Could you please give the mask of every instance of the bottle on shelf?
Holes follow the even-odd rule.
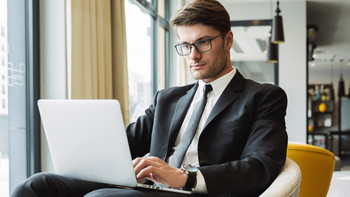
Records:
[[[323,101],[327,101],[328,99],[328,97],[326,89],[325,90],[324,85],[321,85],[321,100]]]
[[[316,100],[319,101],[321,100],[321,91],[318,85],[315,86],[316,90]]]

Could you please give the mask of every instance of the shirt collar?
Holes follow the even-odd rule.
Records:
[[[222,93],[232,79],[236,73],[236,68],[234,67],[233,66],[233,70],[221,77],[207,84],[211,84],[212,85],[213,91],[215,95],[220,94]],[[198,82],[199,87],[197,87],[201,90],[203,90],[203,88],[207,83],[201,80],[198,81]]]

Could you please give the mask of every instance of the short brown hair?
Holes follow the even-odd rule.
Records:
[[[231,28],[230,18],[228,13],[221,3],[215,0],[195,0],[190,3],[178,11],[175,16],[171,20],[171,24],[175,26],[182,25],[187,25],[202,24],[210,26],[222,33],[228,32]]]

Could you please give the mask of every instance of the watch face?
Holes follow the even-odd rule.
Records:
[[[182,167],[183,169],[191,173],[193,173],[198,171],[198,168],[196,166],[189,164],[184,164]]]

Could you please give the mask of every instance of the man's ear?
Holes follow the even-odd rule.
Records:
[[[233,34],[231,30],[226,34],[225,39],[225,50],[230,50],[232,46],[233,42]]]

